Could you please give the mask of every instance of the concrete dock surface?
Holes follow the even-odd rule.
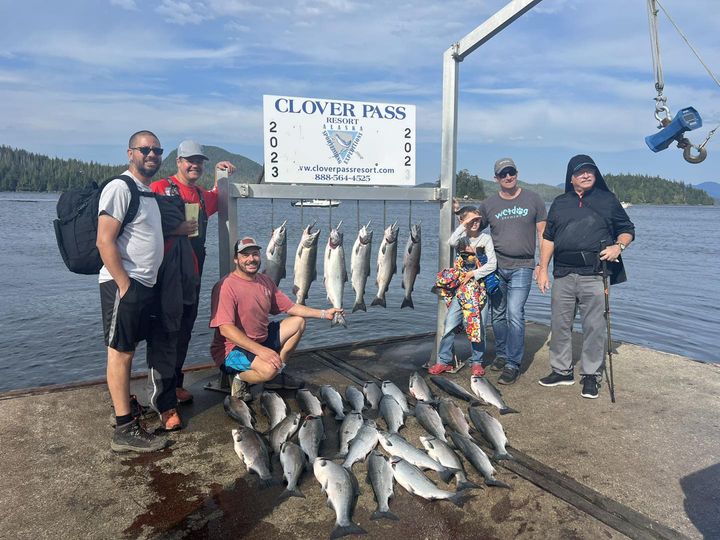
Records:
[[[500,416],[492,406],[482,407],[503,423],[515,461],[497,463],[497,478],[513,488],[487,487],[466,492],[472,496],[461,509],[446,501],[427,501],[409,493],[396,483],[390,508],[401,520],[369,520],[376,505],[364,462],[352,467],[361,489],[352,520],[368,532],[366,538],[476,539],[481,538],[720,538],[720,369],[716,366],[619,342],[613,356],[617,403],[611,403],[605,382],[596,401],[580,397],[579,375],[574,386],[543,388],[536,381],[549,372],[546,326],[528,324],[522,376],[514,385],[500,387],[506,402],[520,413]],[[311,471],[304,474],[299,486],[305,497],[277,501],[284,485],[260,489],[257,475],[248,472],[234,451],[230,430],[236,425],[223,411],[224,394],[203,389],[217,380],[216,369],[189,370],[185,383],[195,396],[194,403],[180,407],[185,429],[170,434],[171,448],[150,455],[111,453],[110,400],[105,384],[98,383],[10,392],[0,396],[0,504],[0,538],[232,538],[283,539],[329,538],[336,518]],[[343,395],[346,385],[390,379],[407,392],[410,373],[421,370],[432,354],[434,336],[422,335],[296,353],[287,370],[306,381],[312,391],[322,384],[333,384]],[[337,452],[339,423],[326,413],[324,419],[327,436],[320,454],[331,457]],[[411,416],[400,434],[420,448],[419,436],[426,433]],[[446,377],[470,389],[470,368]],[[257,398],[254,403],[259,431],[268,428]],[[467,339],[459,335],[456,342],[460,357],[468,357]],[[279,390],[294,411],[299,410],[293,391]],[[443,489],[454,491],[454,480],[446,486],[432,471],[427,475]],[[482,477],[465,461],[470,480],[483,485]],[[135,379],[134,389],[144,403],[143,379]],[[276,459],[273,463],[274,478],[281,480],[282,469]],[[488,379],[495,382],[499,373],[488,371]],[[490,332],[488,357],[494,357]],[[436,396],[447,395],[430,383]],[[575,350],[579,352],[581,336],[576,336]],[[469,404],[455,399],[465,412]]]

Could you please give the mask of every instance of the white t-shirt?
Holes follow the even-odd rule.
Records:
[[[116,241],[120,254],[123,267],[130,277],[149,287],[155,284],[159,268],[163,260],[164,250],[161,216],[157,202],[154,198],[140,196],[138,212],[132,222],[128,223]],[[112,180],[103,190],[99,200],[99,215],[105,213],[122,223],[131,200],[131,193],[126,183],[121,179]],[[99,282],[103,283],[113,279],[104,265],[99,272]],[[140,191],[151,192],[149,188],[131,174],[129,170],[122,173],[133,178]]]

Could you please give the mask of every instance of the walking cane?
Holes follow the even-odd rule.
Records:
[[[610,318],[609,291],[609,281],[608,277],[607,260],[602,260],[602,274],[605,302],[605,315],[607,331],[607,348],[608,362],[604,367],[605,373],[608,383],[609,390],[612,404],[616,402],[615,397],[614,381],[612,361],[612,344]]]

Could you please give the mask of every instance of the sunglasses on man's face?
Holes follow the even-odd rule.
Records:
[[[501,171],[497,176],[499,178],[504,178],[507,176],[514,176],[517,174],[517,170],[513,168],[506,168]]]
[[[156,156],[160,156],[164,153],[164,148],[159,147],[140,146],[142,147],[132,147],[129,149],[138,151],[144,156],[148,156],[152,151]]]

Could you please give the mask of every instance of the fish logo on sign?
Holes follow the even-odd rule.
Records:
[[[362,132],[357,130],[349,130],[325,129],[323,133],[325,139],[332,153],[334,159],[340,164],[347,164],[352,156],[356,153],[361,160],[363,156],[357,151],[357,147],[362,136]]]

